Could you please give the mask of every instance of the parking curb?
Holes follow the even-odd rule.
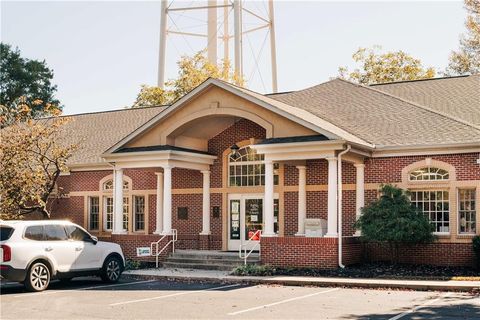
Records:
[[[480,292],[480,281],[431,281],[409,280],[362,279],[338,278],[311,278],[307,279],[303,278],[287,277],[278,276],[270,277],[237,276],[215,277],[176,275],[166,275],[144,274],[130,272],[123,276],[134,279],[157,280],[187,282],[218,283],[237,284],[264,284],[273,285],[296,286],[338,287],[373,289],[395,289],[408,290],[431,291]]]

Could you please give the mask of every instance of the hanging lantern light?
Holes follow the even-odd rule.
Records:
[[[231,149],[231,156],[234,160],[235,159],[237,158],[239,153],[239,149],[240,149],[238,145],[236,143],[232,145],[230,149]]]

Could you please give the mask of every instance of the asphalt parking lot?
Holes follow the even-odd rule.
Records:
[[[460,293],[352,289],[334,288],[272,286],[260,285],[185,283],[151,280],[121,280],[118,284],[107,285],[94,278],[82,278],[65,285],[54,281],[49,290],[39,293],[27,293],[20,284],[12,283],[3,283],[0,288],[0,319],[243,319],[480,319],[480,296],[472,294]]]

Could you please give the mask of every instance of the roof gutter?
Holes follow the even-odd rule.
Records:
[[[343,265],[342,256],[342,243],[343,245],[342,236],[343,231],[342,224],[343,220],[342,217],[343,213],[342,212],[342,194],[343,190],[342,185],[342,156],[351,150],[351,145],[348,144],[345,150],[344,150],[338,154],[337,169],[337,180],[338,178],[337,187],[337,197],[338,205],[337,203],[338,225],[338,266],[345,269],[345,265]]]

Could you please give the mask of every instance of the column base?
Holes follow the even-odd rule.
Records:
[[[162,235],[162,232],[164,231],[159,230],[155,230],[153,233],[153,234],[158,235]]]
[[[163,231],[159,234],[162,235],[173,235],[173,231],[169,230],[171,231]]]
[[[199,235],[203,235],[206,236],[211,235],[211,232],[210,231],[204,232],[206,231],[201,231],[203,232],[199,233]]]
[[[112,235],[124,235],[129,233],[125,230],[120,230],[122,231],[112,231]]]
[[[330,233],[332,234],[327,233],[324,237],[329,238],[336,238],[338,237],[338,233]]]
[[[274,233],[272,234],[266,234],[262,233],[261,236],[262,237],[277,237],[278,235]]]
[[[305,237],[305,233],[296,233],[295,236],[301,237]]]

